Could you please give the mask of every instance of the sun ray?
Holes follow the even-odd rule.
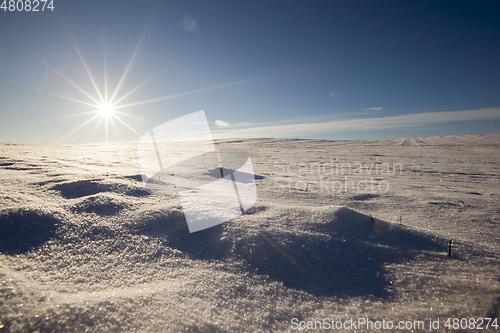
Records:
[[[105,140],[108,141],[110,133],[110,124],[119,139],[122,139],[114,119],[120,122],[126,127],[139,136],[142,135],[119,116],[123,116],[148,122],[155,123],[156,122],[122,112],[115,111],[115,106],[149,82],[165,68],[161,69],[133,88],[124,94],[116,100],[118,94],[134,65],[140,57],[148,41],[148,36],[155,12],[153,12],[149,19],[117,84],[110,97],[111,92],[108,85],[107,44],[106,36],[104,33],[102,42],[103,48],[102,52],[104,73],[103,74],[104,86],[101,92],[83,55],[80,48],[71,32],[63,22],[63,26],[72,45],[81,63],[97,94],[98,99],[91,95],[92,91],[88,92],[57,69],[39,57],[27,50],[26,51],[46,67],[46,74],[52,71],[88,98],[90,102],[41,89],[21,84],[18,85],[73,102],[93,107],[93,110],[74,114],[61,116],[53,119],[60,119],[76,117],[86,115],[92,115],[89,119],[80,124],[58,141],[63,141],[95,120],[98,120],[93,129],[91,135],[91,141],[104,119],[104,128]]]
[[[39,88],[37,89],[42,89],[42,88],[46,82],[50,71],[47,67],[44,72],[44,75],[41,81],[40,82]],[[40,94],[38,94],[37,95],[37,100]],[[40,91],[38,92],[40,93]]]
[[[101,103],[105,103],[102,96],[93,77],[83,56],[76,42],[68,29],[65,27],[66,32],[68,36],[84,67],[96,91],[101,102]]]
[[[28,88],[74,102],[90,106],[96,110],[82,112],[66,116],[59,117],[55,119],[74,117],[96,113],[92,117],[81,124],[61,139],[63,141],[96,119],[98,120],[92,131],[91,140],[103,121],[104,128],[105,140],[108,141],[110,133],[110,124],[119,139],[121,138],[115,119],[136,134],[140,136],[141,134],[126,122],[122,117],[127,117],[156,124],[156,122],[116,110],[155,102],[209,91],[237,85],[277,76],[275,74],[267,75],[228,83],[171,95],[145,100],[121,105],[117,105],[149,82],[157,75],[165,69],[163,68],[119,97],[117,96],[125,81],[131,71],[133,66],[139,58],[147,42],[147,37],[154,13],[148,21],[117,84],[111,92],[108,88],[108,79],[106,37],[104,34],[102,43],[103,47],[102,53],[104,74],[103,72],[104,85],[102,93],[98,86],[86,61],[76,41],[68,28],[64,27],[72,45],[80,60],[94,88],[97,93],[98,99],[95,98],[59,71],[40,58],[33,54],[30,54],[44,65],[90,99],[95,104],[41,89],[23,85]]]
[[[155,124],[158,122],[153,121],[140,117],[132,115],[118,111],[115,108],[114,113],[117,114],[128,117],[140,120],[147,122],[153,123]]]
[[[55,117],[51,119],[63,119],[76,117],[90,114],[94,113],[95,115],[96,111],[94,108],[93,110],[89,111],[82,112],[75,114],[68,115]]]
[[[105,103],[108,103],[108,93],[107,74],[107,62],[106,45],[106,41],[104,35],[103,37],[103,47],[104,65],[104,99]]]
[[[126,76],[127,76],[132,64],[134,61],[146,35],[146,33],[151,22],[152,18],[152,16],[148,21],[145,28],[131,57],[114,91],[109,101],[112,105],[114,100],[114,99],[124,81]]]
[[[110,116],[109,121],[111,124],[115,132],[119,139],[120,140],[122,140],[118,130],[117,130],[116,126],[112,117],[111,118]]]
[[[112,115],[110,115],[119,121],[128,128],[136,134],[140,136],[142,135],[142,134],[138,132],[134,129],[128,124],[125,121],[113,114]]]
[[[115,101],[114,100],[113,105],[115,105],[117,104],[134,92],[138,89],[145,84],[155,76],[165,69],[163,68],[157,72],[152,75],[147,79],[141,83],[125,94]]]
[[[79,130],[91,122],[95,119],[101,116],[98,114],[97,114],[79,126],[68,134],[59,140],[61,141],[65,140],[67,138],[78,131]]]
[[[47,67],[53,71],[58,75],[77,89],[91,99],[91,100],[97,104],[101,103],[73,82],[67,78],[61,73],[55,69],[47,63],[40,58],[35,55],[31,53],[32,56],[34,57]]]
[[[85,105],[90,106],[96,108],[98,107],[99,103],[93,104],[62,95],[44,90],[39,88],[33,87],[26,85],[18,83],[17,84],[19,85],[27,88],[32,89],[61,98],[69,100],[75,102]]]
[[[97,130],[97,129],[101,123],[103,119],[103,117],[100,117],[93,130],[90,137],[90,139],[91,141],[94,135]]]
[[[221,85],[205,88],[188,92],[181,93],[162,97],[152,99],[133,103],[117,106],[115,106],[115,109],[119,109],[134,106],[150,103],[163,100],[184,96],[217,89],[232,86],[249,82],[266,78],[273,76],[272,74],[265,76],[238,81]]]
[[[109,117],[104,117],[105,125],[105,141],[108,142],[108,123]]]

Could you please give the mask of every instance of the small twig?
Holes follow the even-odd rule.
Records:
[[[209,170],[203,161],[204,160],[201,160],[207,171],[208,173],[209,171]]]
[[[370,216],[372,223],[376,223],[375,222],[371,214],[370,215]]]
[[[450,239],[449,246],[449,251],[448,256],[451,256],[452,240],[453,239]]]
[[[400,214],[400,225],[402,225],[402,216]]]

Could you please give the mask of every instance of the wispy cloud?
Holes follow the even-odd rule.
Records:
[[[215,123],[216,126],[221,127],[228,127],[230,124],[224,121],[220,120],[216,120]]]
[[[500,107],[496,108],[492,108],[472,110],[436,112],[416,113],[396,116],[372,118],[363,118],[340,120],[335,120],[320,122],[304,122],[292,124],[255,124],[250,127],[231,130],[217,129],[212,132],[215,138],[255,137],[277,137],[281,138],[298,137],[313,137],[320,134],[326,134],[335,132],[356,131],[381,130],[395,128],[415,128],[449,122],[494,119],[500,119]]]
[[[331,92],[330,91],[329,96],[330,96],[334,98],[336,98],[337,97],[335,93]]]
[[[381,107],[366,107],[368,108],[364,108],[361,110],[366,111],[380,111],[384,109]]]

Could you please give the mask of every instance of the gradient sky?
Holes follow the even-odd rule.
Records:
[[[177,117],[201,110],[206,112],[214,137],[270,137],[336,139],[366,139],[444,135],[500,133],[500,3],[496,1],[189,1],[110,0],[94,1],[54,0],[54,11],[32,12],[0,11],[0,142],[85,142],[106,140],[106,121],[108,125],[107,140],[136,140],[150,129]],[[116,110],[122,113],[108,121],[95,116],[95,107],[80,102],[95,104],[100,98],[85,68],[89,70],[102,98],[106,97],[105,80],[109,100],[121,80],[114,101],[141,85],[116,105],[137,104]]]

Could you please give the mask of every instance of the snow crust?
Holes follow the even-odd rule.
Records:
[[[223,224],[195,233],[189,233],[180,199],[175,195],[157,195],[145,189],[135,153],[135,143],[72,144],[0,144],[0,332],[69,331],[255,332],[292,331],[291,319],[310,320],[364,318],[375,320],[422,320],[428,323],[429,318],[463,318],[498,317],[500,300],[499,262],[500,232],[500,134],[360,141],[266,139],[222,140],[215,143],[221,147],[245,149],[251,157],[257,186],[257,203],[245,213]],[[375,189],[360,191],[350,185],[374,183]],[[347,182],[348,189],[336,191],[332,181]],[[351,168],[349,174],[336,173],[342,163],[345,171]],[[452,255],[448,256],[450,238],[452,242]]]

